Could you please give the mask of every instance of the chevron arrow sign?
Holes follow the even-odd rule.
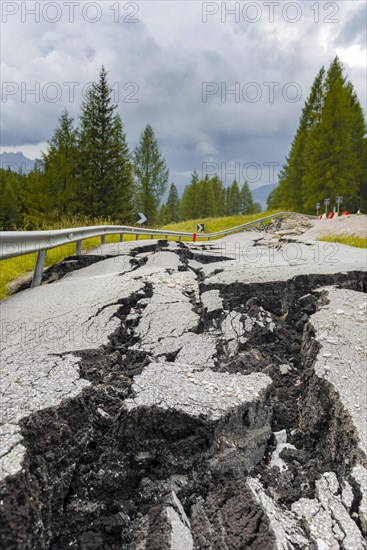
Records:
[[[137,218],[136,222],[139,224],[143,224],[147,222],[147,217],[144,213],[140,212],[137,214]]]

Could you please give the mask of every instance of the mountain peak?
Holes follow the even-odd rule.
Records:
[[[15,153],[13,152],[4,152],[0,154],[0,168],[5,169],[9,169],[15,172],[26,174],[33,170],[37,159],[30,159],[23,154],[23,153],[19,151]]]

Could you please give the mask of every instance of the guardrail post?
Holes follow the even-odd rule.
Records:
[[[120,234],[120,242],[124,242],[124,234]]]
[[[183,240],[182,239],[182,236],[179,236],[179,241]]]
[[[106,237],[107,236],[103,235],[101,237],[101,245],[107,244],[106,243]]]
[[[38,286],[41,284],[44,265],[45,263],[46,254],[46,250],[41,250],[38,252],[37,259],[35,269],[33,276],[32,283],[31,287],[33,288]]]
[[[76,252],[75,252],[77,256],[82,255],[82,240],[78,240],[80,241],[76,241]]]
[[[136,241],[139,240],[139,234],[136,234]]]

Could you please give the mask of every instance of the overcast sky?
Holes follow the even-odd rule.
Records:
[[[144,127],[149,122],[153,127],[170,170],[170,178],[181,189],[195,168],[201,175],[204,165],[210,173],[216,171],[222,179],[233,180],[235,169],[241,180],[246,175],[252,188],[276,181],[276,172],[284,160],[297,127],[301,110],[315,76],[322,65],[327,66],[335,55],[339,55],[363,105],[366,106],[366,4],[365,0],[330,2],[317,2],[233,2],[165,1],[119,2],[106,0],[102,2],[77,1],[73,2],[2,2],[1,75],[2,82],[1,117],[1,151],[20,151],[32,158],[38,156],[52,134],[60,114],[65,108],[77,119],[83,87],[97,79],[101,64],[106,66],[131,149],[135,146]]]

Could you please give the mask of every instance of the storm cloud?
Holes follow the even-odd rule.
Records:
[[[2,2],[2,42],[1,73],[2,77],[1,126],[2,151],[29,151],[30,147],[37,153],[51,136],[60,114],[65,108],[76,118],[86,85],[97,79],[101,64],[106,66],[131,149],[135,146],[143,129],[148,122],[153,126],[170,169],[170,179],[182,188],[194,168],[201,174],[204,165],[224,179],[232,180],[237,170],[241,179],[247,175],[252,188],[274,182],[274,171],[269,166],[282,166],[296,129],[303,104],[315,76],[322,65],[327,66],[335,55],[339,55],[363,105],[366,101],[365,70],[366,55],[365,42],[366,2],[318,2],[289,2],[202,2],[172,1],[106,2]]]

